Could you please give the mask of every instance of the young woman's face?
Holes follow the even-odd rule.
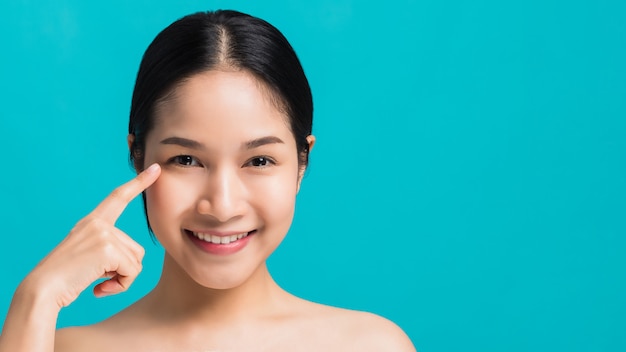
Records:
[[[286,235],[294,214],[295,199],[303,169],[299,167],[295,140],[285,115],[273,104],[268,91],[247,72],[208,71],[194,76],[177,88],[174,96],[159,107],[155,126],[148,136],[145,149],[145,166],[157,161],[162,167],[161,177],[146,192],[146,206],[152,229],[170,257],[192,278],[201,285],[212,288],[231,288],[241,284],[261,266]]]

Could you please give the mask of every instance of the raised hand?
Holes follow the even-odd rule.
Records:
[[[106,198],[88,215],[77,223],[68,235],[29,275],[25,281],[35,283],[37,287],[45,287],[47,292],[55,297],[59,308],[69,305],[93,282],[101,278],[108,278],[94,287],[94,295],[99,296],[114,294],[127,290],[142,269],[142,261],[144,254],[144,249],[127,235],[115,227],[115,223],[130,201],[155,182],[160,174],[159,164],[154,164],[130,181],[116,189]]]
[[[0,341],[0,352],[11,351],[52,351],[57,317],[61,308],[73,302],[81,292],[98,279],[107,278],[93,288],[96,296],[103,296],[123,292],[130,286],[142,269],[144,249],[127,235],[115,227],[115,222],[129,203],[133,199],[156,181],[161,171],[159,164],[154,164],[130,181],[116,189],[95,208],[91,213],[81,220],[76,225],[61,243],[39,263],[18,287],[9,310]]]

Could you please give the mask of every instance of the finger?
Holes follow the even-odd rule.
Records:
[[[124,276],[135,277],[142,269],[142,263],[143,255],[139,256],[130,248],[123,244],[119,247],[119,243],[115,247],[115,251],[109,260],[108,264],[103,267],[103,271],[104,275],[114,273],[115,275],[111,276],[119,276],[126,277]]]
[[[140,194],[147,188],[154,183],[160,174],[160,166],[155,163],[143,171],[134,178],[126,183],[118,187],[95,208],[90,215],[100,218],[114,224],[117,219],[121,214],[129,203],[133,199]]]
[[[98,284],[94,288],[94,294],[98,297],[115,294],[127,291],[142,270],[142,265],[139,263],[128,263],[115,272],[108,272],[103,275],[103,277],[111,276],[110,278]]]
[[[136,276],[131,277],[127,276],[115,275],[115,276],[96,285],[93,290],[94,295],[98,298],[116,294],[127,291],[130,286],[136,277]]]
[[[94,296],[98,298],[104,297],[122,292],[117,285],[112,283],[110,280],[106,280],[94,286],[93,291]]]
[[[102,297],[120,293],[128,290],[143,268],[140,262],[133,262],[130,257],[125,259],[116,271],[106,271],[101,277],[107,279],[94,286],[93,292],[96,297]]]
[[[115,276],[117,274],[114,272],[105,272],[105,274],[103,274],[101,278],[105,279],[109,279]]]

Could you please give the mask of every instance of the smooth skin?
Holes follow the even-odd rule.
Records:
[[[24,281],[16,293],[0,344],[0,351],[53,351],[84,351],[416,351],[408,338],[394,323],[375,315],[321,305],[298,298],[281,289],[268,272],[266,260],[285,237],[293,217],[296,197],[305,168],[299,164],[295,140],[286,117],[266,87],[245,71],[214,70],[195,75],[180,85],[169,99],[159,106],[155,128],[147,135],[144,166],[153,165],[116,191],[76,226],[70,234]],[[98,324],[59,330],[55,337],[54,326],[59,310],[70,303],[92,282],[103,277],[110,278],[94,288],[97,296],[123,292],[140,272],[143,249],[113,225],[129,201],[144,190],[151,228],[166,251],[160,282],[150,293],[123,311]],[[219,233],[250,232],[246,245],[235,253],[217,254],[204,251],[192,232]],[[311,149],[316,139],[310,136],[306,139]]]

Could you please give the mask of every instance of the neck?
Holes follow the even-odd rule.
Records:
[[[268,316],[271,312],[275,313],[280,310],[281,304],[288,294],[277,285],[269,273],[266,264],[262,263],[253,274],[243,283],[239,286],[227,289],[213,289],[204,287],[195,282],[166,252],[161,279],[157,285],[147,298],[151,304],[153,313],[170,322],[174,319],[205,319],[215,322],[246,320]]]

